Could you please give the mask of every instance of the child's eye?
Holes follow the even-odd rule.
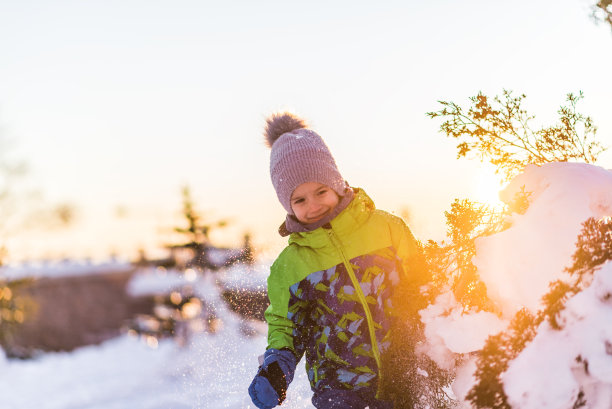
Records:
[[[293,204],[299,204],[305,201],[304,200],[303,198],[299,198],[301,199],[297,199],[293,201]]]
[[[327,189],[323,189],[318,192],[319,195],[323,195],[323,194],[327,193],[328,190]]]

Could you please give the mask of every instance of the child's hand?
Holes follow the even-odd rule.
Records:
[[[249,394],[256,407],[262,409],[270,409],[283,402],[279,398],[278,394],[271,385],[267,378],[258,374],[253,380],[249,388]]]
[[[295,368],[297,363],[295,357],[291,351],[285,349],[281,350],[273,349],[268,349],[264,355],[264,359],[259,369],[257,374],[249,387],[249,394],[254,404],[261,409],[270,409],[282,403],[285,399],[287,387],[293,379]]]

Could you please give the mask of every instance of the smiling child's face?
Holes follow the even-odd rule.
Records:
[[[301,223],[310,224],[318,221],[331,212],[339,204],[339,197],[335,191],[326,185],[315,182],[308,182],[300,185],[295,189],[291,196],[291,207],[296,217]]]

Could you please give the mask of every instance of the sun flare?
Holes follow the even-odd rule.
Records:
[[[499,197],[499,193],[503,188],[503,181],[500,175],[494,173],[494,169],[491,165],[483,165],[477,175],[474,190],[474,200],[486,204],[494,206],[501,206],[502,203]]]

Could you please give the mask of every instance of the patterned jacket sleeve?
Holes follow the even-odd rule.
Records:
[[[311,311],[312,313],[311,304],[304,297],[298,282],[291,286],[289,290],[290,294],[288,313],[288,317],[293,325],[293,330],[292,334],[293,340],[294,352],[298,361],[304,353],[309,340],[310,331],[313,327]]]

